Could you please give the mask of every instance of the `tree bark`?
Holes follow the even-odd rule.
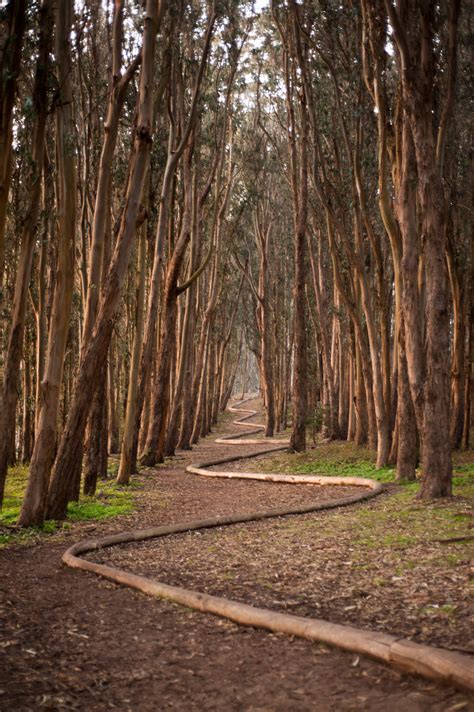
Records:
[[[193,197],[191,167],[193,149],[186,151],[184,166],[185,202],[181,233],[174,249],[167,271],[164,289],[161,328],[160,346],[155,388],[153,394],[152,419],[150,423],[145,450],[139,461],[144,465],[150,466],[163,461],[165,446],[169,407],[169,398],[171,359],[175,334],[176,301],[178,297],[178,281],[185,255],[191,236],[193,209]]]
[[[38,52],[33,91],[33,100],[36,114],[33,132],[31,163],[31,170],[26,189],[29,198],[27,212],[24,220],[19,262],[16,278],[9,341],[5,361],[5,369],[0,414],[0,507],[3,500],[4,485],[7,473],[10,444],[15,428],[15,415],[18,399],[18,385],[20,366],[23,354],[23,346],[29,287],[41,200],[42,173],[43,169],[48,103],[49,59],[52,42],[53,16],[51,0],[45,0],[41,8],[39,21],[41,28],[38,44]]]
[[[119,470],[117,478],[117,484],[127,485],[131,476],[136,468],[132,456],[136,416],[137,392],[140,359],[143,340],[143,331],[145,296],[147,233],[147,220],[141,225],[137,264],[137,293],[135,333],[130,371],[130,376],[123,434],[122,438]]]
[[[56,6],[56,57],[58,68],[58,84],[60,88],[59,104],[56,109],[56,139],[59,189],[58,198],[58,268],[53,300],[44,378],[41,388],[41,405],[27,488],[18,523],[20,527],[41,523],[44,519],[47,491],[56,448],[60,394],[65,350],[68,333],[74,278],[74,247],[75,243],[77,186],[76,159],[71,147],[74,143],[75,127],[74,122],[71,65],[70,38],[73,16],[73,0],[66,0],[61,6]]]
[[[0,295],[2,299],[5,253],[5,236],[6,218],[12,171],[13,108],[15,103],[17,83],[20,67],[26,23],[26,14],[27,4],[26,0],[9,0],[3,11],[6,16],[6,35],[2,49],[0,63]]]
[[[386,9],[392,26],[394,39],[399,53],[403,99],[403,123],[409,125],[413,142],[418,178],[418,203],[422,234],[425,245],[425,321],[426,335],[424,349],[426,356],[425,378],[421,394],[422,404],[422,483],[419,497],[427,499],[449,496],[451,492],[452,471],[450,431],[449,364],[449,303],[445,255],[446,245],[446,206],[437,148],[441,133],[446,131],[447,118],[445,112],[436,138],[433,119],[435,96],[434,6],[425,0],[418,6],[410,4],[402,16],[389,0],[385,0]],[[452,0],[449,31],[451,53],[456,51],[455,40],[457,23],[456,10],[459,6],[458,0]],[[409,352],[407,348],[407,358],[411,382]],[[406,319],[407,343],[410,325]],[[451,76],[450,89],[455,77]]]
[[[403,320],[399,325],[399,330],[398,334],[399,344],[397,353],[398,357],[398,397],[397,420],[397,433],[398,437],[396,469],[396,478],[400,481],[415,481],[416,477],[415,473],[418,456],[417,434],[415,414],[410,392],[407,365],[405,351],[405,330]]]
[[[80,364],[75,386],[73,401],[70,407],[54,470],[49,493],[48,516],[57,519],[65,518],[68,498],[70,473],[81,447],[91,398],[97,385],[102,366],[106,361],[114,323],[120,303],[123,284],[131,253],[145,176],[152,142],[153,108],[153,78],[156,37],[160,15],[163,10],[164,0],[159,5],[153,0],[147,0],[144,23],[142,57],[138,103],[138,116],[130,176],[120,228],[94,328]]]

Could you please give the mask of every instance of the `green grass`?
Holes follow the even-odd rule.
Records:
[[[372,508],[359,508],[331,514],[331,530],[350,533],[354,545],[361,550],[378,550],[406,552],[426,541],[469,535],[472,531],[469,527],[471,517],[466,510],[474,497],[474,452],[453,453],[453,489],[454,499],[425,503],[415,499],[419,488],[419,482],[399,483],[395,481],[395,469],[390,467],[376,469],[374,453],[367,449],[339,441],[340,442],[318,444],[316,448],[297,454],[281,453],[253,462],[257,470],[271,472],[368,477],[383,483],[393,483],[398,485],[390,497]],[[459,542],[456,552],[443,552],[445,563],[456,566],[462,558],[469,542]],[[413,559],[406,562],[409,570],[413,565]],[[288,525],[298,528],[298,521]],[[317,520],[314,527],[320,528]],[[402,560],[399,565],[403,568],[404,564]]]
[[[318,444],[314,449],[310,449],[303,453],[283,453],[261,460],[259,464],[261,471],[269,472],[275,470],[279,472],[290,472],[298,474],[308,474],[363,477],[370,478],[383,483],[395,482],[395,467],[389,466],[376,469],[374,452],[366,448],[340,441]],[[471,485],[474,477],[474,454],[470,451],[453,454],[453,486],[458,487]],[[418,482],[413,483],[403,483],[409,490],[418,488]]]
[[[135,491],[143,486],[140,482],[132,481],[130,485],[126,487],[115,484],[114,480],[99,480],[96,494],[92,497],[81,497],[80,502],[71,502],[68,506],[67,522],[59,523],[48,519],[40,527],[33,527],[23,530],[16,530],[14,527],[19,515],[28,477],[28,467],[24,465],[19,465],[9,469],[5,492],[4,504],[0,512],[0,527],[5,530],[0,535],[0,546],[13,542],[24,543],[35,539],[42,535],[69,528],[70,522],[81,521],[96,521],[130,513],[134,508]],[[117,463],[111,462],[108,468],[109,476],[114,477],[117,469]]]
[[[314,449],[310,449],[303,453],[287,454],[282,454],[261,461],[266,472],[277,466],[279,472],[291,472],[299,474],[309,474],[365,477],[375,479],[381,482],[389,482],[393,480],[395,472],[393,467],[376,468],[372,451],[366,448],[360,447],[352,443],[338,441],[330,443],[318,444]]]
[[[3,507],[0,511],[0,525],[6,526],[13,525],[17,519],[20,509],[22,500],[26,485],[28,474],[28,466],[20,465],[9,469],[6,483]]]
[[[117,485],[114,482],[104,481],[98,483],[98,489],[95,496],[91,497],[82,497],[80,502],[71,502],[68,506],[68,519],[73,521],[96,520],[101,520],[123,514],[130,513],[133,509],[133,493],[130,489],[130,486],[126,487]]]

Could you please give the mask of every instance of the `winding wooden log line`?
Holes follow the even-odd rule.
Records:
[[[239,439],[232,435],[219,438],[216,442],[230,444],[251,444],[280,443],[280,446],[188,466],[186,470],[191,473],[211,477],[255,479],[296,484],[347,485],[364,487],[362,494],[322,503],[313,503],[288,509],[284,508],[233,516],[225,516],[142,530],[136,530],[76,543],[63,554],[62,561],[68,566],[97,574],[107,579],[130,587],[149,595],[169,600],[184,606],[229,619],[239,624],[292,635],[334,646],[353,653],[362,654],[405,671],[474,691],[474,668],[472,656],[420,644],[387,634],[329,622],[324,620],[301,617],[255,607],[247,604],[170,585],[81,558],[85,554],[120,544],[142,541],[183,532],[224,526],[275,517],[312,512],[349,505],[377,495],[384,489],[381,484],[367,478],[345,477],[302,476],[270,473],[211,471],[209,467],[285,449],[288,441],[263,438],[259,439],[245,438],[263,430],[262,424],[253,424],[253,428],[242,433]],[[256,411],[239,408],[249,397],[229,410],[245,413],[233,424],[246,426],[245,421],[256,415]]]

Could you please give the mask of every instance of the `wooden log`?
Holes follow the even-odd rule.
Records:
[[[349,505],[380,494],[384,487],[374,480],[356,477],[303,476],[272,473],[253,473],[221,471],[208,471],[209,467],[284,449],[280,447],[223,458],[188,466],[187,471],[198,475],[282,482],[296,484],[347,485],[364,487],[364,491],[359,494],[323,503],[315,502],[292,508],[282,508],[245,514],[224,516],[141,530],[136,530],[77,543],[68,549],[61,559],[66,565],[94,573],[120,584],[128,586],[146,594],[169,600],[187,607],[226,618],[242,625],[257,627],[331,645],[347,651],[365,655],[408,672],[451,684],[474,691],[474,667],[471,656],[416,643],[380,632],[360,629],[319,619],[306,618],[255,607],[235,601],[173,586],[81,558],[85,554],[120,544],[142,541],[183,532],[229,525],[274,517],[313,512]],[[243,419],[248,419],[256,411],[246,411],[252,413]],[[238,410],[236,405],[231,410]]]
[[[474,668],[470,656],[418,644],[383,633],[359,629],[351,626],[336,624],[320,619],[309,619],[255,607],[235,601],[173,586],[104,565],[82,559],[79,555],[120,543],[143,540],[157,536],[156,530],[145,530],[141,532],[130,532],[89,542],[82,542],[71,547],[63,556],[63,562],[69,566],[95,573],[114,582],[136,589],[146,594],[169,600],[184,606],[223,617],[242,625],[251,626],[296,636],[334,646],[350,652],[366,655],[380,661],[397,667],[405,671],[448,683],[474,691]],[[184,530],[182,524],[175,527],[163,527],[161,535]]]

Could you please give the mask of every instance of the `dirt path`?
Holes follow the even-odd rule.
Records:
[[[234,454],[238,448],[255,451],[255,446],[216,445],[212,439],[221,432],[232,432],[228,418],[214,435],[201,443],[192,453],[181,453],[170,463],[146,474],[137,509],[132,515],[97,524],[79,524],[36,545],[12,547],[0,551],[1,590],[0,691],[0,710],[129,710],[143,712],[172,709],[186,712],[217,711],[268,712],[346,710],[454,711],[474,709],[473,701],[460,692],[397,673],[373,662],[301,640],[240,627],[213,617],[195,613],[164,601],[152,600],[132,591],[62,566],[59,559],[67,545],[84,537],[223,514],[251,511],[286,504],[290,498],[306,496],[293,486],[259,482],[209,480],[184,473],[184,466],[194,461]],[[324,497],[341,497],[340,488],[324,488]],[[186,554],[182,553],[179,566],[186,568]],[[172,577],[174,562],[170,558],[169,569]],[[199,534],[195,534],[195,547],[199,548]]]

